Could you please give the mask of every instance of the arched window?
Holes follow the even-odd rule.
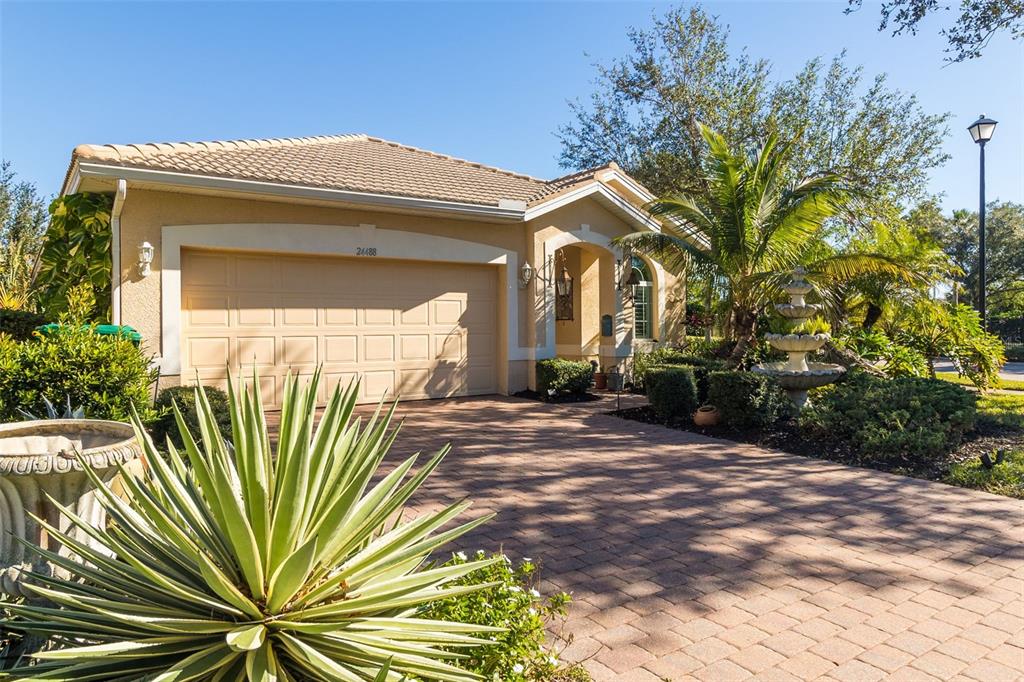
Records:
[[[640,339],[651,339],[653,335],[653,287],[654,283],[647,263],[638,256],[632,256],[631,263],[633,273],[629,280],[637,282],[633,285],[634,327],[634,337]]]

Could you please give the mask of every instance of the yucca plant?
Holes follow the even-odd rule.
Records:
[[[358,385],[335,390],[315,425],[318,374],[305,386],[290,378],[285,383],[276,448],[272,448],[257,381],[248,389],[229,389],[232,441],[221,436],[205,393],[197,389],[196,402],[200,434],[191,434],[175,408],[184,450],[168,442],[165,461],[136,417],[133,421],[149,467],[142,481],[125,476],[126,501],[111,493],[93,476],[109,518],[106,528],[95,528],[66,508],[62,513],[92,540],[86,544],[48,524],[49,532],[81,557],[79,561],[39,549],[44,558],[72,573],[70,581],[36,574],[30,590],[50,604],[3,604],[15,617],[3,624],[9,629],[50,638],[51,647],[34,655],[36,662],[4,674],[4,679],[63,680],[359,681],[416,678],[457,681],[479,679],[456,665],[466,649],[485,643],[495,628],[417,618],[425,605],[494,585],[448,585],[462,576],[492,564],[496,558],[440,568],[426,562],[435,550],[490,518],[486,516],[447,530],[441,529],[470,505],[464,501],[412,519],[403,518],[403,506],[448,453],[446,445],[413,474],[416,455],[377,475],[398,430],[390,427],[394,408],[380,408],[363,424],[354,414]]]

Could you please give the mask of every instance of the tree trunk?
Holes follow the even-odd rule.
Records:
[[[862,326],[862,328],[866,330],[871,329],[881,316],[883,311],[882,311],[881,307],[873,303],[868,303],[867,311]]]
[[[875,376],[884,376],[884,373],[869,362],[860,356],[854,351],[837,347],[832,342],[828,342],[823,348],[826,361],[836,363],[848,368],[859,368]]]
[[[729,364],[735,367],[740,367],[744,356],[752,343],[756,332],[757,316],[756,311],[739,309],[733,311],[733,331],[737,342],[728,360]]]

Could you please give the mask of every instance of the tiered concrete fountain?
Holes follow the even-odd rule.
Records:
[[[833,383],[846,371],[841,365],[807,362],[807,353],[819,350],[831,338],[828,333],[816,334],[766,334],[765,338],[771,346],[788,353],[789,361],[768,363],[754,366],[753,371],[775,377],[799,409],[806,405],[809,389]],[[790,297],[790,303],[775,305],[781,315],[797,324],[812,318],[818,313],[819,305],[805,303],[805,297],[814,288],[804,280],[805,271],[798,267],[794,272],[794,278],[784,290]]]

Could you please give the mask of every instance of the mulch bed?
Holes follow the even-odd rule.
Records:
[[[833,461],[849,465],[866,467],[931,480],[941,480],[952,464],[979,457],[983,453],[991,453],[1000,449],[1024,450],[1024,430],[979,421],[976,430],[966,435],[963,444],[946,459],[936,461],[933,466],[910,468],[873,463],[869,465],[859,460],[856,452],[847,442],[804,438],[795,420],[786,420],[766,428],[738,429],[726,426],[700,427],[690,423],[665,423],[649,405],[611,412],[614,416],[688,431],[708,436],[775,449],[802,456]]]

